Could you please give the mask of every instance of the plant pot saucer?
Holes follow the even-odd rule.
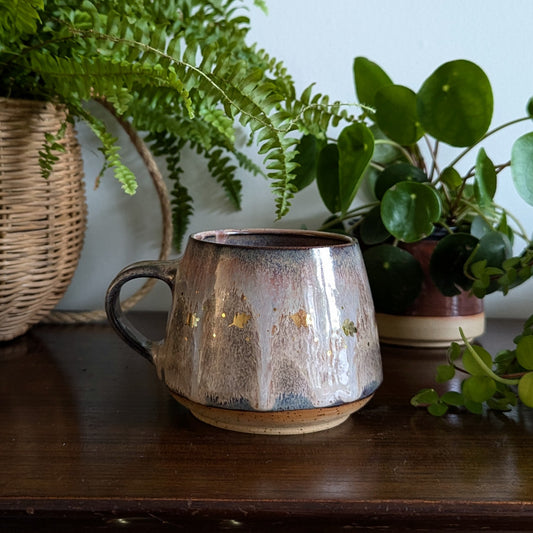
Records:
[[[382,313],[375,313],[381,342],[388,344],[426,348],[439,348],[446,347],[452,342],[463,343],[458,328],[462,328],[466,338],[470,341],[484,333],[485,327],[485,313],[481,312],[476,314],[463,316],[422,316],[394,315]]]
[[[348,419],[350,415],[362,408],[372,398],[373,394],[356,401],[336,406],[320,408],[282,411],[252,411],[229,409],[202,405],[174,393],[170,391],[174,398],[181,404],[190,410],[194,417],[203,422],[221,428],[244,433],[278,435],[286,435],[310,433],[326,430],[338,426]]]

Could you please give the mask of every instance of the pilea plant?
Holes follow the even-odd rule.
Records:
[[[325,130],[321,136],[304,135],[299,142],[299,176],[295,183],[301,188],[316,180],[322,200],[332,215],[322,228],[355,234],[361,242],[377,311],[400,314],[417,298],[422,286],[423,274],[419,262],[401,246],[437,235],[439,242],[431,256],[430,269],[431,278],[443,295],[450,296],[471,290],[478,298],[496,290],[507,291],[531,276],[533,256],[530,237],[513,214],[497,204],[494,200],[501,171],[510,167],[514,186],[524,200],[533,206],[533,132],[521,136],[514,142],[508,160],[494,164],[483,145],[483,141],[505,128],[531,120],[533,104],[529,101],[524,115],[492,129],[493,96],[489,79],[479,66],[467,60],[450,61],[438,67],[422,84],[418,91],[397,84],[375,63],[363,57],[356,57],[353,69],[356,93],[363,110],[358,122],[349,123],[336,138],[330,138]],[[371,201],[354,206],[353,201],[365,179],[371,194]],[[523,241],[523,253],[513,256],[515,238]]]
[[[236,208],[241,208],[241,184],[235,174],[238,165],[253,174],[265,173],[271,181],[276,200],[277,215],[281,217],[288,211],[295,189],[292,183],[295,166],[294,138],[289,133],[299,127],[308,132],[316,131],[315,123],[325,126],[347,114],[336,105],[327,105],[327,98],[307,90],[301,100],[296,96],[293,83],[283,64],[255,45],[246,43],[250,21],[246,16],[247,2],[237,0],[0,0],[0,97],[52,100],[67,106],[71,118],[85,121],[100,140],[106,166],[111,167],[126,193],[133,194],[137,186],[136,177],[122,162],[117,142],[105,125],[85,104],[89,100],[105,100],[123,120],[130,121],[136,130],[147,134],[146,141],[154,153],[165,158],[172,187],[171,193],[174,211],[175,243],[179,246],[193,208],[180,164],[181,149],[187,145],[206,157],[210,174],[226,193],[230,203]],[[265,170],[244,155],[236,144],[236,132],[241,126],[249,129],[251,142],[256,142],[265,160]],[[58,139],[49,136],[41,155],[44,176],[53,164]],[[254,0],[254,4],[265,9],[263,0]]]
[[[533,315],[525,321],[522,333],[514,339],[515,348],[501,351],[493,357],[489,352],[479,345],[471,345],[463,335],[464,347],[452,342],[448,350],[448,363],[437,368],[436,383],[445,383],[451,381],[459,372],[469,376],[461,381],[459,390],[450,390],[441,395],[433,388],[423,389],[411,399],[411,405],[418,407],[426,407],[430,414],[441,416],[447,413],[450,408],[463,408],[475,414],[482,414],[484,407],[500,411],[507,411],[513,408],[520,400],[525,406],[533,408]]]

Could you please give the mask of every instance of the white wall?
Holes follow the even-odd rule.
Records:
[[[526,102],[533,93],[532,42],[533,2],[529,0],[383,0],[376,2],[357,0],[268,0],[269,16],[255,8],[251,9],[252,29],[250,38],[286,64],[294,78],[299,91],[316,81],[316,90],[344,102],[353,102],[355,98],[351,71],[353,58],[358,55],[366,56],[380,64],[396,82],[417,89],[425,78],[442,62],[460,58],[469,59],[482,66],[492,82],[495,100],[494,125],[524,115]],[[157,198],[149,178],[134,150],[129,147],[124,151],[124,158],[138,174],[140,190],[133,199],[123,194],[111,175],[106,175],[97,191],[93,191],[93,183],[101,164],[96,143],[82,126],[79,130],[86,166],[89,213],[89,226],[81,262],[67,294],[60,304],[61,309],[101,309],[106,287],[115,274],[124,266],[136,260],[154,258],[158,255],[161,226]],[[244,182],[244,210],[235,214],[221,200],[222,194],[208,176],[204,162],[193,155],[185,157],[186,178],[197,207],[189,231],[228,227],[314,227],[327,216],[314,185],[295,198],[291,213],[279,222],[274,222],[274,206],[268,183],[261,179],[242,175]],[[506,296],[492,295],[486,298],[487,315],[523,318],[533,312],[533,281]],[[518,215],[530,232],[533,227],[533,209],[516,197],[508,173],[500,186],[499,201]],[[488,147],[489,155],[495,162],[508,161],[511,141],[533,125],[529,124],[521,129],[517,127],[495,138]],[[165,309],[169,301],[167,288],[160,284],[137,308]]]

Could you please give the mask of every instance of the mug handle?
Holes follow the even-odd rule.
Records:
[[[173,294],[177,272],[176,261],[169,261],[154,260],[150,261],[142,261],[131,264],[118,273],[108,288],[105,299],[105,309],[109,322],[122,339],[145,358],[153,364],[154,360],[153,346],[162,342],[149,339],[136,328],[131,323],[125,316],[120,304],[120,293],[124,284],[131,280],[139,278],[155,278],[167,283]]]

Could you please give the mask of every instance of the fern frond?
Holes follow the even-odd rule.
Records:
[[[310,84],[302,93],[299,99],[288,99],[284,101],[284,110],[292,117],[291,122],[291,126],[297,126],[298,130],[304,134],[309,133],[319,138],[324,138],[329,127],[331,126],[336,127],[341,121],[352,122],[356,120],[354,116],[348,112],[348,108],[358,106],[358,104],[346,104],[336,101],[331,104],[329,102],[329,97],[320,93],[313,94],[313,88],[314,84]]]
[[[108,100],[112,101],[119,113],[123,114],[133,97],[131,93],[136,87],[143,87],[148,84],[154,88],[167,87],[173,90],[181,99],[190,116],[194,115],[189,95],[173,69],[164,70],[161,65],[147,65],[143,63],[113,62],[103,56],[91,60],[81,59],[77,61],[52,56],[35,50],[30,55],[31,68],[36,72],[47,79],[49,84],[53,86],[53,90],[66,99],[72,99],[73,95],[80,100],[88,100],[96,96],[109,95]]]
[[[83,117],[91,130],[102,144],[99,150],[104,154],[104,164],[97,179],[97,183],[107,168],[111,168],[114,172],[114,176],[121,184],[123,191],[131,195],[135,194],[138,186],[136,178],[132,171],[122,162],[119,152],[120,148],[117,144],[117,138],[113,137],[107,130],[103,122],[81,108],[77,108],[77,115]]]
[[[29,35],[34,34],[37,30],[37,25],[40,20],[39,11],[43,9],[44,5],[44,0],[0,0],[0,11],[2,15],[0,18],[0,31],[2,35],[1,43],[8,43],[14,41],[24,34]]]
[[[41,174],[44,179],[48,179],[53,169],[54,164],[59,160],[59,156],[55,154],[58,152],[63,153],[66,151],[65,147],[61,142],[65,137],[66,132],[69,120],[68,116],[55,134],[51,133],[46,133],[42,149],[38,152],[39,156],[39,165],[41,169]]]

